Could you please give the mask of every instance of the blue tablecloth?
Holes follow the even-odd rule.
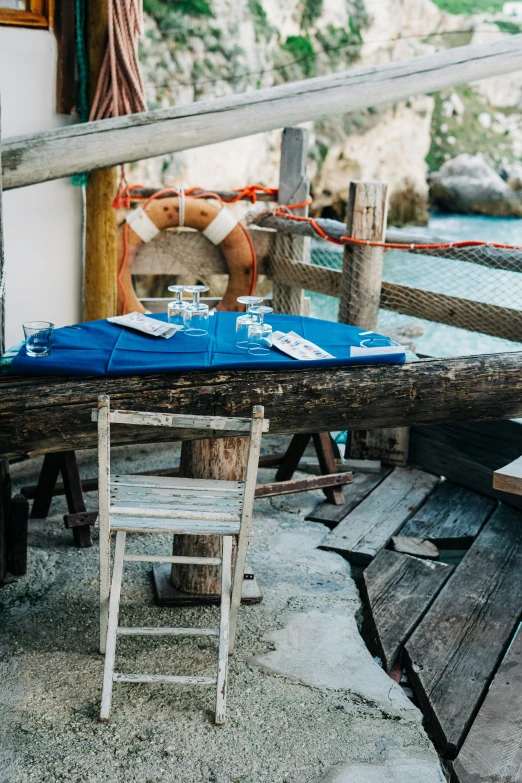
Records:
[[[197,370],[216,369],[282,369],[313,368],[364,364],[404,363],[406,354],[376,355],[368,357],[350,357],[350,347],[359,345],[369,335],[365,330],[333,322],[299,316],[273,314],[266,318],[275,331],[293,331],[317,344],[336,358],[314,361],[302,361],[293,359],[274,349],[265,357],[255,357],[236,347],[235,326],[237,313],[218,312],[209,318],[209,334],[204,337],[191,337],[179,332],[169,339],[148,336],[101,320],[55,329],[51,356],[35,358],[28,357],[24,346],[12,362],[10,374],[33,376],[77,376],[120,377],[161,373],[171,374]],[[166,314],[154,314],[155,319],[167,320]]]

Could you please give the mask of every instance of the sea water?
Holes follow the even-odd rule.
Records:
[[[495,270],[473,263],[414,254],[397,251],[385,253],[383,280],[424,290],[516,309],[522,309],[522,273]],[[421,244],[423,234],[439,237],[453,241],[477,240],[522,246],[522,219],[433,214],[427,227],[418,230]],[[522,350],[522,344],[421,319],[415,318],[423,326],[424,334],[413,337],[417,352],[433,356],[456,356]],[[330,320],[337,320],[338,299],[307,291],[311,299],[311,316]],[[330,244],[312,242],[312,261],[336,268],[342,268],[342,249]],[[392,332],[412,321],[411,316],[381,310],[379,316],[379,331]]]

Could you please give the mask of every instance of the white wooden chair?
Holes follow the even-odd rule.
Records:
[[[260,405],[253,408],[252,418],[236,418],[193,416],[119,410],[111,411],[109,396],[100,396],[92,417],[98,423],[99,498],[100,572],[100,652],[105,653],[105,660],[100,722],[109,720],[113,682],[152,682],[217,686],[215,724],[223,724],[225,719],[228,655],[233,652],[251,522],[262,433],[268,431],[269,422],[263,418],[264,410]],[[184,430],[199,430],[204,438],[230,432],[243,433],[250,438],[245,482],[177,478],[131,475],[110,475],[110,423],[146,426],[164,426]],[[119,605],[124,561],[161,562],[208,565],[221,565],[221,601],[220,628],[118,627]],[[217,677],[119,673],[114,671],[117,635],[158,635],[219,636]],[[217,535],[223,537],[222,558],[213,558],[125,554],[125,541],[127,532]],[[110,576],[110,536],[114,531],[117,535],[111,581]],[[236,561],[232,580],[232,540],[235,535],[237,539]]]

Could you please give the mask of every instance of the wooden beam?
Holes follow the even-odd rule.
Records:
[[[391,104],[417,94],[426,94],[455,85],[516,71],[522,68],[522,35],[512,35],[491,43],[452,48],[428,55],[366,68],[337,73],[232,96],[120,118],[74,126],[45,133],[11,139],[6,147],[5,188],[19,187],[83,172],[215,143],[383,104]]]
[[[248,416],[254,404],[263,404],[272,434],[347,430],[446,422],[508,419],[522,416],[522,376],[520,372],[522,353],[506,353],[468,357],[433,359],[400,365],[357,366],[342,368],[276,371],[237,370],[214,372],[209,371],[116,378],[0,378],[0,456],[16,457],[95,446],[97,441],[91,414],[101,391],[112,396],[115,408],[227,416]],[[113,443],[144,442],[152,435],[128,427],[123,434],[114,429]],[[154,440],[172,440],[172,433],[166,427],[164,432],[154,431]],[[188,431],[179,438],[194,437]]]
[[[445,758],[454,759],[476,714],[519,620],[522,600],[522,582],[520,575],[522,564],[522,515],[516,510],[502,504],[488,522],[406,645],[406,664],[411,685],[429,723],[438,750]]]
[[[86,224],[83,298],[84,296],[84,320],[95,320],[117,315],[117,294],[118,256],[116,240],[116,214],[112,204],[117,188],[117,173],[115,168],[106,168],[96,167],[97,171],[91,171],[86,189]],[[88,5],[88,15],[86,28],[88,32],[89,80],[89,100],[92,105],[108,39],[108,3],[104,0],[92,0]]]
[[[363,573],[361,589],[365,606],[365,633],[369,638],[371,650],[382,659],[384,668],[388,672],[393,668],[402,651],[404,645],[453,571],[453,567],[442,563],[427,562],[411,556],[383,549]]]
[[[506,654],[460,752],[453,765],[453,771],[458,783],[491,783],[495,781],[502,783],[518,783],[522,778],[522,633],[520,627]]]

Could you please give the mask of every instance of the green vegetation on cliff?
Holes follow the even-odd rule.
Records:
[[[442,10],[455,14],[464,14],[469,15],[474,14],[491,12],[493,13],[502,11],[504,0],[434,0],[435,4]]]

